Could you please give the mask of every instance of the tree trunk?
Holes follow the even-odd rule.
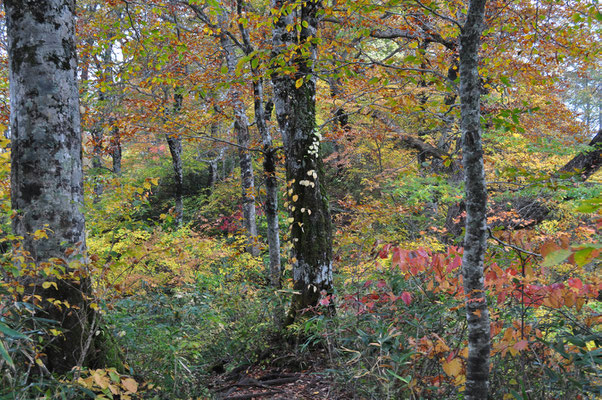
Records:
[[[108,113],[106,112],[109,108],[110,97],[108,98],[102,90],[97,90],[98,102],[97,107],[100,112],[98,114],[98,120],[95,121],[91,134],[93,142],[92,167],[93,171],[93,176],[95,177],[93,189],[94,195],[93,202],[98,204],[104,190],[104,184],[102,183],[103,167],[102,159],[104,150],[103,142],[104,136],[104,132],[103,121]],[[112,46],[110,43],[105,50],[103,57],[103,65],[97,63],[96,67],[99,74],[96,78],[103,82],[109,80],[112,84],[112,70],[110,66],[112,51]]]
[[[268,240],[270,272],[270,285],[275,288],[280,288],[281,280],[280,244],[279,231],[278,206],[278,186],[276,174],[276,165],[277,159],[276,150],[273,146],[271,133],[267,122],[270,118],[271,109],[268,103],[264,105],[264,82],[251,59],[249,63],[253,76],[253,88],[255,120],[258,130],[262,139],[264,160],[263,166],[266,185],[266,198],[264,210],[266,217],[268,228],[267,236]],[[242,24],[238,24],[242,36],[246,54],[251,54],[253,50],[248,32]],[[238,15],[242,16],[242,0],[238,0],[237,5]]]
[[[487,224],[486,213],[487,197],[481,137],[480,110],[480,80],[478,70],[478,55],[486,0],[470,0],[466,22],[462,30],[460,41],[460,87],[461,109],[461,127],[463,140],[462,153],[465,176],[466,228],[462,269],[466,299],[466,311],[468,323],[468,343],[469,351],[466,372],[467,376],[465,395],[468,400],[483,400],[488,398],[489,357],[490,353],[490,325],[484,285],[484,258],[487,245]]]
[[[166,134],[166,138],[172,159],[172,164],[174,171],[175,193],[175,223],[177,228],[181,227],[183,223],[183,176],[182,153],[182,140],[179,136],[172,134]],[[174,100],[173,113],[175,117],[180,111],[182,106],[183,96],[177,87],[174,94]]]
[[[284,61],[293,47],[300,45],[305,49],[298,54],[293,54],[288,64],[296,69],[296,73],[292,74],[276,71],[272,76],[275,109],[285,148],[287,181],[289,185],[288,192],[290,205],[292,250],[291,259],[293,266],[293,284],[295,292],[286,322],[291,323],[304,308],[317,305],[322,292],[330,293],[332,289],[332,229],[327,197],[323,186],[324,178],[323,163],[319,155],[320,135],[316,129],[315,110],[316,78],[313,70],[317,51],[316,44],[310,38],[316,38],[318,23],[317,17],[320,1],[310,1],[299,4],[272,0],[272,8],[277,12],[272,34],[273,46],[273,58],[278,65],[278,60]],[[301,28],[298,35],[294,23],[300,24]]]
[[[121,163],[122,161],[122,156],[121,139],[118,125],[113,127],[111,142],[112,169],[112,170],[115,175],[120,176],[122,171]]]
[[[254,256],[259,256],[259,250],[256,244],[257,238],[255,195],[255,187],[252,160],[249,150],[250,146],[249,123],[245,110],[245,106],[242,101],[240,91],[234,83],[231,92],[235,122],[234,125],[237,136],[239,163],[241,170],[242,198],[243,222],[248,238],[248,251]],[[222,31],[220,34],[220,42],[225,54],[225,58],[229,76],[233,78],[235,75],[236,66],[238,61],[234,44],[226,34],[227,11],[223,7],[221,13],[218,17],[218,23]]]
[[[280,288],[281,271],[280,252],[279,224],[278,213],[278,186],[276,174],[276,164],[277,160],[276,149],[273,147],[271,134],[268,127],[263,101],[263,79],[259,79],[253,83],[254,94],[255,117],[257,126],[262,138],[263,145],[264,161],[263,165],[266,185],[266,199],[264,212],[266,216],[268,228],[267,236],[268,240],[270,267],[270,282],[272,287]]]
[[[567,173],[578,172],[579,176],[579,180],[585,181],[599,169],[602,164],[602,128],[588,145],[593,148],[579,154],[572,159],[558,171]]]
[[[12,220],[14,234],[23,237],[21,245],[37,266],[50,264],[53,258],[65,260],[68,270],[63,279],[55,279],[56,287],[42,288],[42,282],[50,278],[34,277],[26,293],[41,295],[43,311],[37,315],[58,321],[63,335],[45,339],[46,367],[52,372],[64,372],[89,360],[90,341],[98,321],[96,313],[88,307],[87,300],[91,294],[90,280],[76,255],[85,254],[85,222],[82,210],[84,202],[83,195],[82,149],[77,78],[75,35],[75,2],[71,0],[49,0],[29,1],[5,0],[10,66],[11,140],[12,153],[11,190],[12,208],[17,214]],[[44,229],[50,238],[36,240],[33,233]],[[61,309],[48,302],[49,297],[63,302]],[[83,274],[68,277],[69,273],[78,270]],[[73,253],[65,252],[69,248],[74,249]]]

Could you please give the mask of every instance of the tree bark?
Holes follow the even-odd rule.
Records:
[[[271,8],[277,12],[272,34],[273,48],[273,60],[287,66],[275,72],[272,76],[275,109],[285,148],[287,181],[289,185],[288,196],[290,202],[292,253],[294,295],[286,323],[291,323],[304,308],[317,305],[321,294],[332,292],[332,229],[328,201],[323,184],[324,180],[323,162],[319,155],[320,135],[316,128],[315,111],[316,78],[314,72],[317,50],[315,41],[318,25],[318,11],[321,5],[320,1],[310,1],[299,4],[285,1],[272,0]],[[297,54],[288,54],[297,45],[304,49]],[[298,35],[295,22],[301,25]],[[288,69],[294,69],[295,73],[288,73]],[[286,56],[291,56],[290,61],[286,61]]]
[[[481,137],[480,110],[480,80],[478,70],[478,56],[480,45],[480,38],[484,23],[485,0],[470,0],[466,22],[462,30],[460,41],[460,83],[462,146],[465,177],[466,229],[462,270],[466,300],[466,312],[468,323],[468,345],[469,351],[466,372],[467,376],[465,395],[468,400],[482,400],[488,398],[488,388],[490,345],[490,325],[484,285],[484,258],[487,245],[487,217],[486,213],[487,197]]]
[[[11,224],[15,235],[24,237],[20,244],[37,266],[50,265],[56,259],[64,260],[68,272],[62,278],[54,280],[57,286],[43,289],[42,282],[51,278],[32,277],[26,293],[42,296],[42,310],[40,315],[58,322],[63,334],[53,338],[45,337],[46,368],[54,372],[64,372],[91,359],[88,354],[91,325],[98,321],[96,314],[86,303],[91,293],[90,280],[76,255],[85,255],[85,222],[82,210],[84,203],[83,188],[82,150],[78,92],[75,35],[75,0],[41,0],[37,1],[5,0],[10,68],[11,136],[11,189],[12,209],[17,213]],[[44,229],[50,238],[36,240],[33,233]],[[63,302],[61,308],[49,303],[49,297]],[[78,272],[74,276],[68,277],[69,272]],[[74,249],[73,253],[65,252],[69,248]]]
[[[111,143],[112,170],[115,175],[120,176],[122,172],[122,167],[121,165],[122,161],[122,157],[121,138],[119,128],[118,126],[113,126],[112,130]]]
[[[255,188],[253,168],[251,155],[249,150],[250,146],[249,123],[245,110],[245,106],[241,98],[240,90],[233,84],[231,92],[235,121],[234,126],[237,136],[239,163],[241,170],[242,197],[243,222],[248,238],[248,251],[254,256],[259,256],[259,250],[256,244],[257,238],[255,195]],[[227,29],[226,23],[227,19],[227,11],[222,7],[221,13],[218,17],[218,24],[222,31],[219,36],[222,49],[224,50],[226,63],[230,77],[234,77],[236,68],[238,61],[234,44],[230,38],[225,33]]]
[[[268,227],[267,237],[268,241],[270,282],[271,286],[275,288],[280,288],[281,284],[281,271],[280,248],[278,209],[278,184],[276,174],[276,169],[277,157],[276,150],[273,146],[272,136],[267,122],[270,118],[268,108],[269,103],[264,104],[264,82],[256,67],[253,66],[253,58],[249,62],[253,78],[253,89],[255,120],[258,130],[262,139],[264,160],[263,164],[264,172],[264,177],[266,184],[266,199],[264,209]],[[245,54],[251,54],[253,50],[248,32],[243,25],[239,23],[239,27],[245,48]],[[239,17],[242,13],[242,0],[237,0],[237,6]]]
[[[264,212],[265,212],[268,228],[267,234],[270,265],[270,282],[272,287],[280,288],[281,271],[280,250],[279,225],[278,212],[278,186],[276,174],[276,164],[277,160],[276,149],[273,147],[271,134],[266,122],[266,117],[263,106],[263,82],[260,78],[258,81],[253,83],[254,95],[255,116],[257,126],[262,138],[264,158],[264,176],[266,184],[266,199]]]
[[[95,177],[94,188],[93,187],[94,195],[93,202],[98,203],[104,191],[104,185],[101,178],[104,172],[102,159],[104,151],[104,147],[103,143],[104,137],[104,131],[103,120],[107,117],[110,106],[110,100],[111,96],[106,96],[103,90],[97,90],[99,117],[93,127],[91,132],[93,143],[93,148],[92,163],[93,173]],[[103,54],[103,64],[97,63],[96,67],[99,75],[97,78],[102,82],[110,81],[112,84],[112,69],[110,65],[112,54],[112,44],[109,43]]]
[[[174,172],[175,194],[175,224],[178,229],[183,225],[183,176],[182,153],[182,140],[177,134],[165,134],[172,159],[172,164]],[[176,88],[174,95],[173,116],[177,115],[181,109],[183,100],[183,96],[179,88]]]

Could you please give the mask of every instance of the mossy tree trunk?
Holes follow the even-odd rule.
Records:
[[[295,292],[286,323],[291,323],[303,309],[317,305],[321,294],[332,292],[332,231],[329,207],[324,185],[323,163],[319,153],[321,136],[316,128],[316,111],[315,107],[316,79],[314,72],[317,50],[318,13],[321,4],[318,0],[301,3],[273,0],[272,7],[276,14],[272,35],[274,65],[282,65],[272,76],[275,109],[285,148],[289,206],[291,220],[290,239],[292,243],[293,284]],[[290,50],[301,47],[298,51]]]
[[[35,276],[27,282],[27,293],[42,296],[42,310],[39,315],[57,321],[62,332],[60,336],[45,339],[43,343],[47,369],[54,372],[65,372],[94,358],[97,365],[105,363],[100,352],[93,354],[95,346],[91,339],[98,328],[99,315],[87,305],[91,294],[91,283],[80,260],[85,260],[85,222],[83,213],[83,180],[80,117],[76,69],[75,22],[75,0],[5,0],[10,76],[11,136],[11,198],[16,217],[11,220],[15,235],[22,236],[21,247],[28,253],[38,270],[51,263],[65,263],[66,273],[62,279],[53,279],[57,286],[43,287],[43,281],[52,279]],[[36,238],[34,233],[45,230],[49,239]],[[60,308],[50,303],[49,298],[62,302]]]

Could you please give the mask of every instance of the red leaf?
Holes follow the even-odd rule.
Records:
[[[412,301],[412,297],[410,293],[406,291],[404,291],[400,296],[403,302],[408,306],[410,305]]]
[[[402,258],[401,249],[397,248],[397,247],[393,249],[392,259],[391,262],[392,266],[400,266],[401,264],[401,256]]]
[[[578,278],[569,278],[567,282],[569,286],[577,289],[581,289],[583,286],[583,285],[582,281]]]
[[[379,254],[380,258],[384,259],[388,258],[390,247],[391,249],[391,244],[385,244]]]

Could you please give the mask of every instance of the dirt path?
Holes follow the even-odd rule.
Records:
[[[218,376],[214,382],[217,399],[230,400],[271,399],[276,400],[331,400],[346,399],[351,397],[342,396],[335,389],[335,385],[325,372],[316,368],[312,368],[299,372],[293,372],[280,368],[258,367],[250,367],[241,372]]]

